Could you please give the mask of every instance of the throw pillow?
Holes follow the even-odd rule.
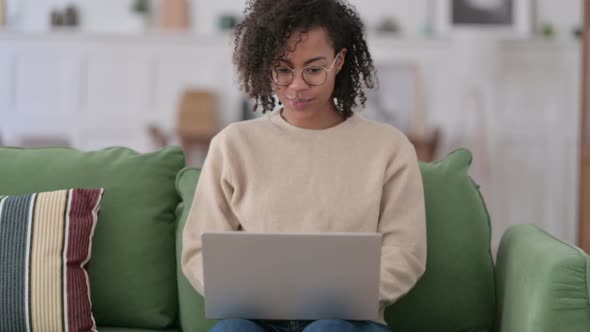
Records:
[[[385,318],[392,330],[398,332],[483,331],[491,331],[496,307],[494,269],[490,245],[491,232],[490,217],[478,187],[468,174],[472,159],[471,151],[460,149],[451,153],[444,159],[428,163],[420,163],[425,193],[427,220],[427,242],[428,248],[426,272],[411,291],[394,304],[386,309]]]
[[[10,196],[0,196],[0,318],[0,331],[96,331],[96,326],[91,310],[89,280],[86,268],[90,259],[92,239],[98,216],[103,189],[72,189],[59,191]]]

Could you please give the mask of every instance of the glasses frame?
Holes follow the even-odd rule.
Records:
[[[277,68],[285,68],[290,70],[292,74],[291,79],[288,83],[284,84],[280,84],[274,80],[272,72],[271,75],[271,80],[275,85],[280,86],[289,86],[294,80],[296,76],[298,71],[300,71],[304,82],[310,86],[319,86],[324,85],[328,78],[328,73],[332,71],[338,59],[341,55],[341,51],[339,51],[336,56],[329,68],[326,68],[322,66],[312,65],[307,66],[300,70],[294,69],[288,66],[274,66],[272,70],[274,71],[276,67]],[[326,73],[325,78],[323,82],[319,84],[310,84],[305,77],[304,72],[310,68],[316,68],[324,70]]]

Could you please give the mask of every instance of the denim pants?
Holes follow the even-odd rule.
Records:
[[[262,320],[229,319],[220,321],[208,332],[391,332],[386,326],[375,322],[367,321],[326,320],[308,321],[298,321],[282,320],[278,321]]]

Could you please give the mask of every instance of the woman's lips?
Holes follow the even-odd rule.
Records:
[[[305,108],[309,103],[312,99],[295,98],[293,99],[288,98],[289,101],[291,105],[294,109],[300,110]]]

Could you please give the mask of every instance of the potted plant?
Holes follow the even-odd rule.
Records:
[[[150,0],[134,0],[131,7],[132,11],[139,20],[141,25],[144,29],[149,27],[152,9]]]

